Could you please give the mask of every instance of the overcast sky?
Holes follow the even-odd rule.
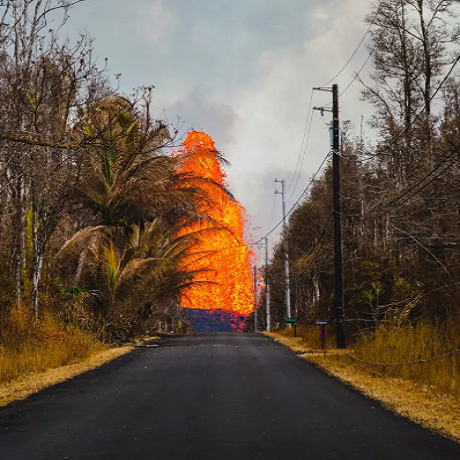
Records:
[[[156,118],[165,116],[173,122],[180,117],[184,132],[191,127],[209,133],[232,165],[226,169],[231,190],[247,210],[252,224],[254,237],[262,237],[281,217],[281,197],[273,194],[275,177],[292,184],[287,191],[288,209],[295,202],[329,150],[329,136],[326,124],[330,119],[329,113],[323,119],[317,111],[313,113],[309,148],[303,149],[304,132],[310,116],[309,108],[313,87],[323,85],[336,75],[351,55],[366,32],[367,26],[363,20],[370,4],[369,0],[87,0],[72,10],[66,33],[85,30],[95,38],[94,50],[101,60],[108,57],[111,74],[121,73],[120,89],[128,95],[135,86],[154,85],[154,111]],[[359,132],[362,114],[367,118],[373,110],[360,100],[359,85],[356,81],[341,98],[342,120],[350,120]],[[363,45],[348,66],[334,82],[344,89],[366,60],[368,52]],[[327,104],[332,96],[328,93],[313,92],[313,105]],[[365,79],[370,69],[367,65],[362,74]],[[296,174],[300,162],[302,166],[298,180]]]

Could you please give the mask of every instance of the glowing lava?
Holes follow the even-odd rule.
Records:
[[[207,228],[224,227],[226,230],[200,232],[199,242],[184,262],[184,267],[193,270],[208,270],[197,275],[195,281],[206,283],[193,285],[181,299],[181,307],[204,310],[221,310],[234,313],[233,329],[239,330],[244,326],[239,315],[246,316],[252,312],[254,300],[250,262],[252,253],[244,242],[245,211],[239,202],[228,197],[226,193],[211,183],[204,183],[199,186],[213,198],[213,204],[198,210],[198,213],[213,219],[205,224],[198,224],[181,230],[181,236]],[[226,176],[219,163],[214,142],[206,133],[190,131],[179,154],[193,153],[185,161],[181,171],[195,174],[210,179],[220,185],[226,186]]]

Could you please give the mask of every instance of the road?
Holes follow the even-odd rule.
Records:
[[[0,460],[68,459],[73,460],[226,460],[460,460],[460,445],[453,443],[385,410],[377,403],[348,388],[265,337],[251,334],[230,334],[222,333],[167,338],[159,348],[139,349],[109,364],[0,410]]]

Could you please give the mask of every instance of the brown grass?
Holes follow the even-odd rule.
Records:
[[[22,378],[8,383],[4,383],[0,385],[0,406],[4,406],[14,401],[22,399],[45,388],[67,380],[92,369],[132,351],[133,347],[124,347],[120,348],[112,348],[100,351],[80,362],[48,370],[44,372],[30,374]]]
[[[386,376],[400,378],[435,387],[440,391],[460,398],[460,353],[441,358],[460,347],[460,328],[456,326],[434,326],[426,324],[420,324],[416,326],[394,327],[381,327],[374,333],[364,335],[353,350],[353,354],[357,359],[362,361],[362,366],[370,367],[372,371]],[[386,366],[377,364],[372,365],[368,363],[390,363]],[[417,362],[421,360],[428,360],[439,357],[430,362]]]
[[[407,330],[382,330],[359,343],[357,347],[346,351],[329,349],[325,352],[316,349],[302,339],[293,339],[287,331],[265,334],[297,352],[306,351],[300,357],[322,368],[330,374],[351,385],[363,393],[379,401],[389,409],[460,443],[460,402],[457,394],[451,390],[457,388],[458,382],[449,381],[458,378],[458,372],[454,378],[457,367],[456,357],[413,366],[393,367],[388,373],[386,368],[364,364],[350,358],[351,353],[363,359],[381,362],[404,362],[429,354],[421,355],[421,349],[426,353],[442,352],[449,345],[444,342],[441,346],[438,342],[447,338],[436,334],[436,330],[427,326],[419,327],[423,329],[414,328],[413,333]],[[423,366],[433,367],[425,370]],[[453,359],[454,363],[448,361]]]
[[[66,325],[47,315],[37,320],[30,315],[28,309],[22,308],[15,308],[10,313],[6,326],[1,329],[0,336],[0,384],[20,378],[31,373],[43,372],[48,369],[66,365],[88,357],[95,352],[102,350],[105,346],[89,333],[82,330],[71,324]]]
[[[31,316],[28,309],[22,308],[15,308],[10,313],[0,332],[0,405],[4,405],[14,400],[23,398],[48,386],[65,380],[128,352],[133,347],[128,347],[117,349],[110,349],[94,337],[90,332],[84,331],[72,324],[65,324],[48,315],[42,317],[37,320]]]
[[[297,325],[296,336],[297,334],[296,341],[300,349],[312,350],[318,350],[320,347],[320,327],[315,325],[305,325],[301,324]],[[276,332],[275,335],[278,338],[284,337],[290,339],[294,339],[294,328],[286,328]],[[326,327],[327,331],[327,337],[326,344],[327,348],[332,348],[334,344],[333,340],[334,338],[333,332],[330,325]],[[272,333],[264,333],[269,336]],[[300,351],[302,350],[295,350]]]

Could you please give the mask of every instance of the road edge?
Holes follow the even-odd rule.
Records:
[[[313,365],[330,376],[351,387],[360,393],[374,400],[387,409],[455,442],[460,443],[460,402],[450,395],[441,394],[432,388],[414,383],[403,379],[379,376],[371,371],[367,372],[352,363],[337,362],[335,350],[325,352],[302,347],[301,342],[288,338],[273,332],[263,334],[285,347],[295,352],[298,357]]]
[[[33,373],[11,382],[0,385],[0,408],[4,407],[11,403],[24,399],[47,388],[55,385],[97,368],[107,363],[115,360],[133,351],[135,347],[129,346],[110,348],[94,353],[89,357],[76,363],[62,366],[39,373]]]

